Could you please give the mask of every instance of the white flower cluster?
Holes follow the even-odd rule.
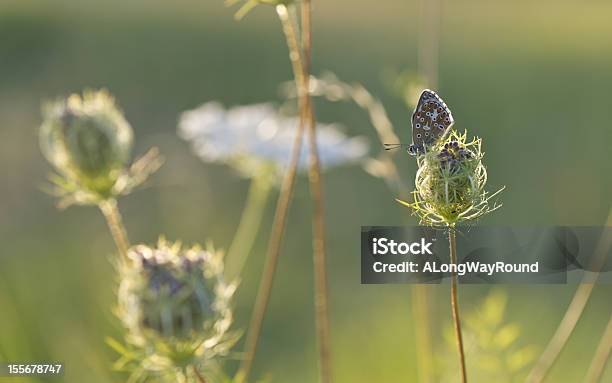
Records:
[[[192,143],[195,153],[206,162],[226,163],[236,168],[243,174],[250,177],[268,168],[279,174],[288,166],[292,148],[298,129],[298,118],[281,116],[273,104],[265,103],[242,106],[226,109],[218,102],[208,102],[193,110],[182,113],[179,123],[179,136]],[[368,141],[362,137],[348,137],[334,124],[317,124],[317,143],[323,169],[336,166],[353,163],[363,160],[368,155]],[[299,166],[300,170],[306,170],[308,156],[307,139],[304,139]]]

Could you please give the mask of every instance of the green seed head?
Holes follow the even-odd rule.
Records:
[[[397,201],[413,209],[420,218],[422,223],[435,226],[453,226],[461,222],[478,218],[491,211],[498,209],[498,205],[490,205],[488,201],[502,190],[490,195],[486,191],[487,173],[482,161],[484,154],[481,150],[482,139],[476,138],[467,143],[467,133],[460,134],[453,130],[444,140],[436,144],[426,153],[418,159],[418,169],[415,180],[414,203],[409,203],[399,200]]]
[[[171,360],[173,365],[181,365],[204,355],[210,357],[222,350],[222,344],[232,320],[230,301],[235,286],[225,284],[222,276],[223,270],[222,261],[219,254],[196,247],[182,250],[180,244],[170,244],[161,239],[156,248],[142,245],[133,247],[129,252],[131,263],[121,268],[121,280],[119,290],[119,315],[130,335],[130,341],[138,346],[155,345],[154,352]]]
[[[47,106],[44,111],[44,119],[40,131],[40,139],[42,152],[51,164],[68,179],[82,188],[103,198],[109,197],[117,180],[129,161],[132,145],[133,132],[131,127],[117,108],[113,99],[105,90],[95,92],[84,92],[82,96],[75,94],[64,100],[58,101]]]

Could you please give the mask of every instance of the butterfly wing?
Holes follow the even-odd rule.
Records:
[[[425,88],[420,97],[418,103],[412,116],[412,137],[413,143],[410,148],[409,152],[416,155],[425,151],[427,147],[435,143],[446,135],[454,122],[451,111],[440,97],[434,92]]]

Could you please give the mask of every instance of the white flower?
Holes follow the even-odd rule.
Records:
[[[288,166],[294,141],[298,126],[298,118],[281,116],[272,104],[266,103],[235,107],[227,110],[218,102],[208,102],[193,110],[182,113],[179,123],[179,135],[192,143],[195,153],[204,161],[230,164],[249,177],[267,169],[279,174]],[[334,124],[317,124],[317,143],[323,169],[340,165],[354,163],[364,159],[368,153],[368,143],[364,137],[348,137],[340,131],[339,126]],[[307,136],[304,135],[299,166],[300,170],[305,170],[307,166],[308,151]]]

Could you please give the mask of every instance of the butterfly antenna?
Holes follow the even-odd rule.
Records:
[[[411,145],[406,144],[397,143],[393,144],[383,144],[386,151],[387,150],[392,150],[397,149],[403,147],[408,147]]]

